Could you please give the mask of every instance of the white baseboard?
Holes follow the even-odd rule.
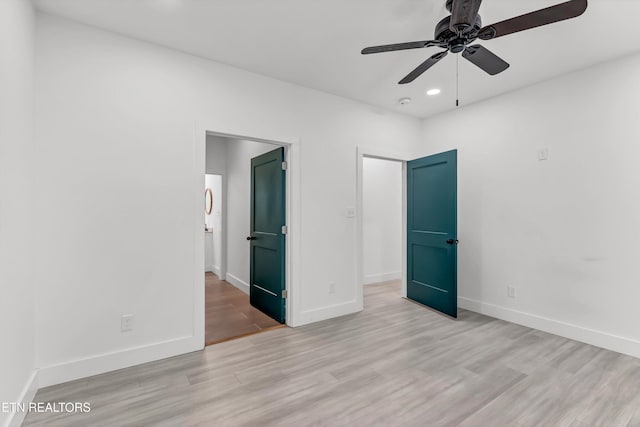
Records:
[[[363,284],[366,285],[395,280],[401,279],[401,271],[393,271],[395,272],[380,273],[368,275],[364,275]]]
[[[568,323],[508,308],[463,297],[458,297],[458,306],[464,309],[525,326],[578,341],[635,357],[640,358],[640,341],[618,336]]]
[[[36,368],[27,381],[16,403],[23,403],[27,408],[33,400],[39,388],[39,372]],[[25,419],[27,412],[19,411],[10,413],[5,424],[6,427],[20,427]]]
[[[350,302],[336,304],[318,308],[301,312],[299,316],[297,317],[295,327],[311,323],[346,315],[356,313],[363,310],[362,306],[355,301],[348,301]]]
[[[250,288],[249,284],[244,281],[240,279],[236,276],[228,272],[226,274],[226,278],[225,280],[248,295],[250,292]]]
[[[205,272],[209,272],[213,273],[220,278],[221,276],[221,271],[219,266],[217,266],[210,264],[212,265],[205,265]]]
[[[133,366],[183,354],[195,351],[201,350],[204,343],[192,336],[188,336],[154,344],[107,353],[64,363],[40,368],[38,379],[39,387],[45,387]]]

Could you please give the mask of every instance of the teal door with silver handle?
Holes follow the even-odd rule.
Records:
[[[457,151],[454,150],[407,162],[407,298],[439,311],[452,317],[457,317]]]
[[[280,148],[251,159],[250,234],[247,238],[250,245],[250,304],[281,323],[285,323],[286,276],[285,271],[286,208],[286,187],[284,161],[284,148]]]

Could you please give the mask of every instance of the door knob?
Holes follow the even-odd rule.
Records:
[[[245,239],[249,241],[253,240],[256,240],[256,237],[254,236],[249,236]]]
[[[458,244],[459,242],[459,240],[457,239],[449,239],[445,242],[450,245]]]

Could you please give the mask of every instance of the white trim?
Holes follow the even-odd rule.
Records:
[[[35,369],[27,381],[16,403],[21,403],[28,407],[33,400],[39,388],[39,371]],[[7,427],[20,427],[22,424],[28,412],[26,411],[20,411],[18,412],[11,412],[8,417],[4,425]]]
[[[310,310],[301,312],[299,318],[299,326],[302,325],[312,323],[329,319],[354,313],[362,310],[358,301],[354,300],[348,302],[335,304]]]
[[[212,268],[211,272],[212,272],[218,276],[218,278],[221,278],[221,268],[218,266],[213,265]],[[220,279],[223,280],[225,279]]]
[[[460,308],[479,313],[492,317],[564,337],[635,357],[640,358],[640,342],[629,338],[622,337],[545,317],[463,297],[458,297],[458,304]]]
[[[195,206],[193,221],[194,227],[194,236],[193,271],[194,277],[193,287],[194,303],[193,308],[192,329],[193,339],[200,343],[200,348],[205,348],[205,312],[204,308],[205,298],[205,276],[203,273],[203,268],[205,264],[205,247],[204,234],[202,230],[203,215],[205,206],[205,202],[202,196],[202,186],[204,178],[206,174],[206,133],[196,122],[194,126],[193,145],[193,181],[194,185],[193,190],[193,198]],[[224,181],[222,184],[224,189]]]
[[[157,343],[111,352],[49,366],[39,369],[39,387],[45,387],[129,367],[192,352],[202,349],[201,342],[193,337],[184,337]]]
[[[407,173],[408,169],[407,165],[407,161],[402,162],[402,261],[401,282],[402,280],[401,289],[401,295],[403,298],[407,298],[407,209],[408,211],[407,202]]]
[[[406,267],[407,261],[406,244],[407,240],[406,231],[407,205],[406,194],[407,184],[406,180],[407,162],[415,157],[408,153],[397,152],[381,148],[358,146],[356,148],[356,264],[356,297],[357,311],[361,311],[364,305],[363,286],[365,284],[364,269],[364,264],[363,199],[363,161],[364,157],[369,157],[387,160],[398,161],[402,163],[402,264],[401,277],[402,283],[401,288],[402,296],[406,297],[407,290],[406,275]]]
[[[228,231],[227,224],[227,178],[226,174],[220,174],[221,178],[221,225],[220,242],[221,246],[220,251],[220,265],[216,274],[217,274],[220,280],[226,280],[227,276],[227,235]],[[206,135],[205,137],[205,154],[206,152]],[[206,169],[206,158],[205,160],[205,171]]]
[[[248,283],[242,280],[236,276],[228,272],[226,274],[226,281],[246,294],[249,295],[250,291],[250,287]]]
[[[402,271],[393,271],[395,272],[379,273],[375,274],[365,275],[363,279],[363,284],[366,285],[379,283],[384,282],[401,279],[402,275]]]
[[[210,272],[214,273],[219,276],[218,272],[217,274],[216,272],[216,268],[214,265],[210,264],[206,265],[205,266],[205,272]],[[219,273],[219,268],[217,270]]]
[[[301,188],[300,182],[301,172],[300,140],[298,137],[272,135],[268,132],[261,132],[245,125],[230,129],[227,124],[217,122],[195,123],[194,146],[194,245],[196,253],[194,268],[196,279],[194,283],[194,313],[193,326],[194,336],[204,346],[205,341],[204,332],[204,276],[201,269],[204,264],[204,240],[202,232],[202,213],[204,209],[204,200],[201,196],[201,182],[206,170],[206,160],[205,155],[207,134],[221,137],[267,143],[285,147],[285,159],[288,165],[286,176],[286,211],[288,231],[286,242],[286,288],[288,296],[286,300],[286,324],[290,326],[299,326],[301,295]],[[223,224],[223,247],[226,242],[226,224]],[[223,275],[228,276],[225,267],[226,258],[221,266]],[[222,202],[226,206],[226,199]]]

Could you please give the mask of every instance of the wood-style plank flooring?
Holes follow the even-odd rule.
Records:
[[[456,322],[401,298],[398,283],[365,287],[365,312],[295,328],[284,328],[214,345],[201,351],[44,389],[37,393],[37,401],[90,401],[92,405],[91,413],[76,415],[29,414],[24,425],[71,426],[422,426],[532,427],[640,426],[640,360],[464,310]]]
[[[209,272],[205,273],[205,342],[209,345],[230,339],[279,327],[285,327],[278,322],[250,305],[248,295],[227,282],[219,279],[215,274]]]

